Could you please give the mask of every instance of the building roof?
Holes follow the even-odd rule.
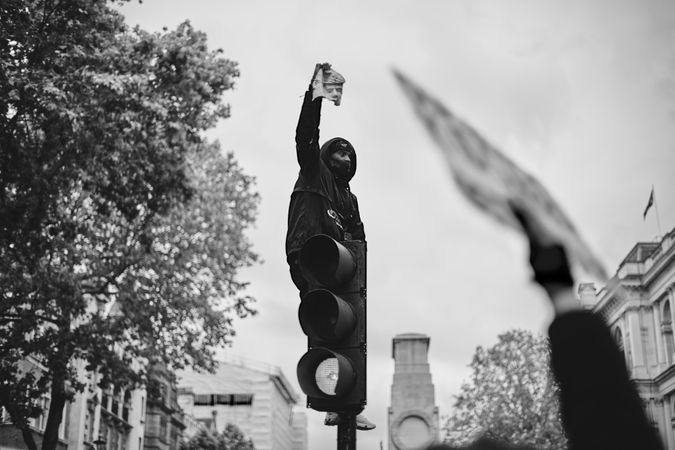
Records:
[[[657,241],[649,242],[637,242],[624,259],[619,265],[619,269],[627,263],[641,263],[647,260],[647,259],[656,257],[660,253],[672,246],[672,240],[675,236],[675,227],[662,236],[657,238]]]
[[[602,312],[607,315],[632,298],[636,299],[640,297],[642,291],[649,288],[675,260],[675,227],[657,240],[653,242],[638,242],[630,251],[619,265],[615,275],[597,293],[597,301],[593,307],[594,311]]]
[[[639,263],[644,261],[650,257],[660,246],[660,243],[654,242],[638,242],[628,254],[624,259],[620,265],[627,263]]]
[[[279,367],[235,355],[223,355],[218,358],[219,368],[213,373],[203,372],[199,373],[191,370],[183,370],[177,372],[179,388],[189,388],[194,394],[222,394],[251,393],[252,372],[267,375],[290,405],[299,402],[299,395],[295,392]]]

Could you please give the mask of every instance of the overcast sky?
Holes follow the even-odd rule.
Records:
[[[358,197],[368,243],[368,405],[364,413],[379,427],[358,434],[359,448],[377,450],[381,439],[387,449],[387,416],[392,378],[391,340],[397,333],[420,332],[431,336],[429,356],[440,414],[448,414],[476,346],[495,344],[497,334],[515,326],[543,334],[552,315],[541,291],[530,283],[525,242],[519,235],[494,223],[465,200],[449,176],[445,163],[394,80],[390,69],[397,68],[435,96],[538,179],[560,203],[611,274],[636,242],[653,240],[659,233],[654,209],[641,218],[653,184],[663,234],[675,225],[675,2],[663,0],[531,1],[295,0],[147,0],[122,7],[129,23],[151,31],[175,27],[186,19],[208,35],[210,48],[223,48],[225,56],[239,63],[241,77],[225,97],[233,112],[211,135],[233,152],[248,174],[255,176],[262,199],[257,226],[249,233],[264,263],[242,274],[251,284],[249,292],[258,299],[259,316],[236,322],[238,335],[230,352],[280,367],[298,392],[295,365],[307,346],[297,320],[298,295],[289,278],[284,251],[288,200],[298,172],[293,135],[303,96],[316,62],[330,62],[346,79],[341,107],[324,101],[321,129],[322,141],[337,135],[348,138],[358,152],[358,169],[350,187]],[[336,429],[322,426],[323,414],[308,410],[310,449],[334,446]]]

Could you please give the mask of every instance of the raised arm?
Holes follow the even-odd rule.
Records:
[[[310,171],[318,165],[320,156],[319,139],[319,132],[320,116],[322,97],[312,100],[313,86],[311,82],[305,94],[296,130],[296,138],[295,136],[297,157],[301,172],[305,172]],[[316,67],[314,76],[317,72],[318,66]]]
[[[524,217],[521,212],[516,213],[530,241],[530,261],[536,280],[546,291],[553,305],[555,317],[549,328],[552,370],[559,387],[562,421],[572,450],[662,450],[662,445],[656,433],[649,424],[638,393],[629,376],[624,358],[611,336],[609,329],[602,317],[582,309],[572,290],[573,282],[564,248],[556,243],[541,242],[542,233],[537,228],[536,219]]]

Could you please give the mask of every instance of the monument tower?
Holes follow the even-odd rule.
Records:
[[[438,408],[435,404],[435,396],[428,361],[428,351],[430,338],[424,334],[409,333],[396,335],[392,341],[392,356],[395,362],[395,367],[391,392],[391,401],[388,413],[389,441],[389,450],[415,450],[425,448],[438,440],[439,432],[439,421]]]

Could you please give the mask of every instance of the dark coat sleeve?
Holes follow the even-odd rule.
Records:
[[[297,157],[301,172],[306,174],[318,167],[320,155],[319,140],[319,130],[321,103],[321,97],[312,102],[311,85],[305,94],[296,131],[296,138],[295,136]]]
[[[629,378],[624,357],[619,350],[602,318],[592,313],[579,311],[563,314],[554,320],[549,329],[553,373],[559,385],[562,420],[569,442],[569,450],[662,450],[662,445],[659,437],[648,421],[636,389]]]
[[[351,231],[352,239],[357,240],[365,241],[365,235],[364,226],[360,216],[360,213],[356,196],[352,194],[352,199],[355,211],[355,222]]]

